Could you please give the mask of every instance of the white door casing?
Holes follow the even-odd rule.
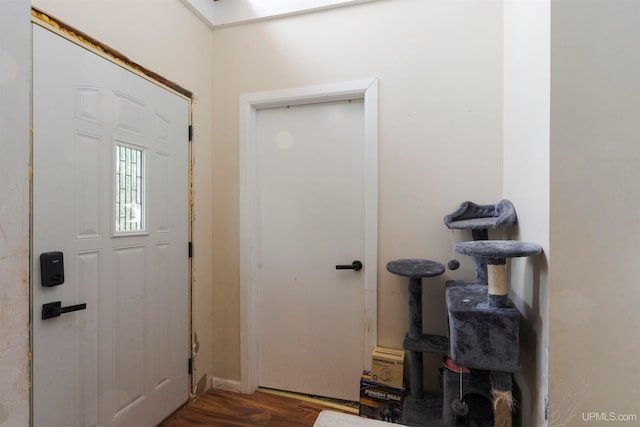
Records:
[[[33,427],[155,425],[188,399],[189,318],[188,249],[188,125],[189,101],[52,32],[34,24],[33,163],[32,289],[33,301]],[[121,206],[131,213],[116,227],[116,200],[120,194],[116,187],[117,149],[124,154],[122,180],[136,180],[141,200],[121,199]],[[42,287],[39,254],[52,251],[63,252],[65,280],[60,286]],[[42,304],[60,300],[63,307],[86,303],[86,309],[42,321]]]
[[[244,95],[240,98],[240,231],[241,278],[240,283],[241,295],[241,379],[239,384],[228,384],[224,385],[249,394],[259,386],[258,313],[257,303],[259,282],[260,222],[258,187],[258,152],[256,144],[256,119],[258,110],[270,108],[360,99],[364,100],[364,120],[362,124],[364,136],[364,217],[363,221],[364,237],[364,255],[362,261],[366,268],[361,272],[364,276],[362,295],[364,302],[364,350],[360,357],[364,368],[370,368],[370,355],[377,338],[377,130],[377,80],[373,79],[277,91],[264,92]],[[348,259],[341,262],[347,264],[354,260]],[[328,167],[327,174],[332,173]]]

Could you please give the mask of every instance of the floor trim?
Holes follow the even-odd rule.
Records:
[[[338,402],[334,399],[328,399],[292,392],[259,387],[258,391],[283,397],[287,397],[299,400],[323,405],[335,409],[355,414],[359,414],[359,408]]]

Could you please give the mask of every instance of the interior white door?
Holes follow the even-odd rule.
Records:
[[[260,386],[356,401],[359,395],[359,380],[365,358],[365,328],[364,269],[376,267],[364,265],[362,270],[336,269],[337,265],[349,266],[355,261],[363,262],[365,249],[365,229],[364,104],[362,100],[354,100],[258,110],[256,120],[257,166],[259,220],[259,237],[257,291],[258,321],[258,381]]]
[[[33,199],[32,270],[33,318],[33,427],[102,426],[154,426],[188,399],[189,318],[188,295],[188,100],[169,91],[35,24],[33,30]],[[51,274],[41,275],[40,253],[62,252],[65,283],[49,287],[41,286]],[[66,308],[86,303],[86,308],[43,320],[43,305],[54,302]]]

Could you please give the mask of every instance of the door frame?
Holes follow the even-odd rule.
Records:
[[[227,382],[217,385],[249,394],[258,389],[258,333],[257,310],[257,264],[259,245],[258,229],[259,211],[257,185],[257,166],[256,119],[258,110],[286,106],[315,104],[361,98],[364,102],[365,190],[365,247],[364,264],[373,268],[364,269],[365,281],[364,295],[365,301],[365,353],[363,357],[363,366],[368,369],[370,365],[370,354],[377,341],[377,291],[378,211],[378,79],[369,79],[289,89],[242,94],[239,100],[239,148],[240,192],[239,196],[240,226],[240,382]]]
[[[194,163],[193,158],[192,123],[194,94],[190,91],[150,70],[143,66],[134,62],[114,49],[64,23],[57,20],[41,10],[31,7],[30,34],[33,30],[33,24],[41,27],[140,77],[188,101],[188,165],[188,187],[184,190],[188,192],[188,241],[184,244],[191,244],[193,240],[193,212],[194,206],[193,197],[193,175]],[[188,322],[190,367],[188,385],[189,385],[187,401],[193,400],[196,396],[196,377],[195,354],[193,350],[193,327],[194,323],[193,296],[193,258],[190,254],[188,261],[187,273],[188,295]],[[30,291],[30,312],[34,312],[32,290],[35,285],[31,273],[35,260],[33,252],[33,235],[32,232],[29,239],[30,255],[29,271]],[[33,219],[33,189],[30,188],[30,231]],[[31,355],[33,352],[33,341],[34,337],[33,324],[29,326],[30,341],[29,348]],[[30,141],[30,163],[33,164],[33,141]],[[30,391],[30,411],[33,412],[33,387]],[[31,381],[33,381],[33,361],[29,361]]]

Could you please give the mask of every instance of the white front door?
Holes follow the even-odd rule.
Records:
[[[38,427],[99,426],[154,426],[188,399],[189,318],[188,313],[188,100],[34,24],[33,137],[33,225],[32,229],[33,359],[33,426]],[[49,309],[51,318],[43,319],[43,308],[52,302],[65,310]]]
[[[358,401],[360,372],[365,368],[365,269],[375,269],[376,265],[365,265],[360,269],[336,269],[337,265],[350,267],[354,261],[365,263],[365,179],[364,104],[361,99],[258,110],[256,119],[258,222],[259,238],[257,281],[257,294],[259,350],[259,386]]]

